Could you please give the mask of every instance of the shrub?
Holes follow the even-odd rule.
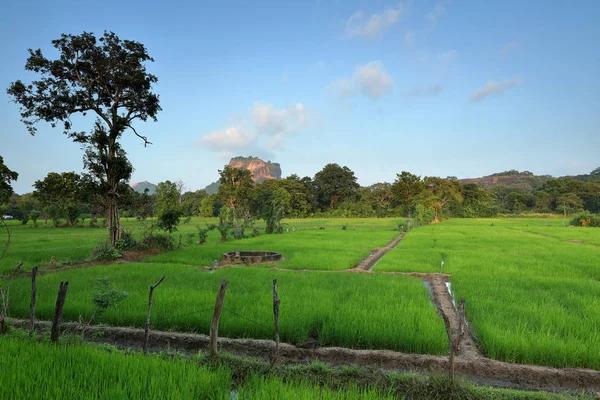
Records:
[[[208,236],[208,233],[212,230],[216,229],[216,225],[213,224],[209,225],[207,224],[206,228],[202,228],[199,226],[197,226],[199,239],[198,244],[202,245],[203,244],[205,243]]]
[[[28,222],[30,218],[30,215],[26,213],[24,213],[22,217],[21,222],[22,225],[26,225]]]
[[[581,226],[600,227],[600,215],[591,214],[590,212],[586,211],[573,218],[570,222],[571,225],[576,226]]]
[[[41,215],[41,212],[36,210],[35,210],[30,213],[30,217],[33,222],[34,226],[37,227],[37,221]]]
[[[136,249],[138,245],[132,233],[124,231],[121,236],[121,239],[117,240],[115,243],[115,248],[123,251],[134,250]]]
[[[347,230],[347,225],[345,224],[343,225],[342,225],[341,229],[343,230]]]
[[[180,210],[173,209],[169,209],[162,213],[158,216],[157,227],[170,233],[177,231],[177,226],[179,225],[180,221],[181,214]]]
[[[172,250],[175,247],[173,239],[170,235],[160,234],[149,234],[138,244],[139,248],[144,249]]]
[[[95,247],[92,251],[89,257],[89,260],[94,261],[110,261],[115,260],[122,257],[118,250],[113,247],[107,242],[102,242]]]

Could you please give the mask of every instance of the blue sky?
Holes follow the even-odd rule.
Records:
[[[121,38],[144,42],[155,61],[148,69],[159,77],[156,87],[163,109],[156,122],[138,123],[135,127],[155,144],[147,148],[131,133],[122,142],[135,168],[132,181],[183,180],[189,189],[198,190],[217,179],[217,171],[234,155],[255,155],[281,163],[284,176],[294,173],[312,176],[330,161],[352,168],[362,185],[394,180],[395,174],[405,169],[420,175],[475,177],[509,169],[528,170],[538,174],[560,175],[586,173],[600,165],[600,1],[356,1],[346,0],[264,1],[11,1],[3,0],[0,16],[0,153],[8,166],[21,174],[14,187],[18,193],[30,192],[32,183],[52,171],[82,171],[82,151],[58,130],[42,124],[36,137],[31,137],[19,119],[18,107],[10,101],[4,89],[15,79],[31,80],[34,76],[23,71],[28,48],[40,48],[49,56],[54,54],[50,42],[62,33],[115,31]],[[78,119],[76,129],[90,130],[93,120]]]

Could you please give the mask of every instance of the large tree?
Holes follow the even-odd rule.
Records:
[[[59,56],[56,60],[47,59],[40,50],[30,50],[25,68],[42,76],[28,85],[19,80],[10,85],[7,92],[20,107],[22,120],[32,135],[36,133],[36,123],[40,121],[50,122],[53,127],[60,123],[64,125],[64,133],[77,142],[98,146],[92,139],[96,129],[89,133],[72,131],[71,116],[78,114],[94,113],[106,130],[106,191],[107,204],[105,209],[111,244],[121,237],[121,228],[117,203],[120,179],[115,163],[119,163],[119,139],[129,129],[146,144],[151,144],[146,137],[138,133],[134,126],[136,120],[146,121],[150,119],[156,121],[156,115],[160,111],[159,98],[151,89],[157,78],[146,71],[146,63],[154,61],[149,55],[144,45],[136,41],[122,40],[113,32],[106,32],[98,40],[93,33],[85,32],[79,35],[63,35],[51,43],[58,50]]]
[[[392,205],[402,207],[404,212],[407,214],[413,210],[422,194],[425,186],[420,176],[418,176],[406,171],[402,171],[397,177],[390,189],[392,196]]]
[[[50,172],[44,179],[35,181],[34,186],[36,190],[34,193],[35,198],[45,207],[49,206],[54,208],[59,211],[57,217],[63,217],[67,219],[67,225],[72,226],[74,222],[73,213],[69,211],[77,208],[81,197],[81,179],[80,175],[74,172],[70,172],[60,173]]]
[[[4,163],[3,157],[0,155],[0,205],[7,202],[10,198],[13,193],[14,193],[11,184],[12,181],[16,181],[18,178],[18,173],[15,172],[9,169]]]
[[[322,170],[315,174],[314,181],[323,208],[335,209],[336,205],[345,200],[353,200],[356,196],[357,192],[360,187],[358,183],[353,171],[346,166],[342,167],[334,163],[329,163]]]

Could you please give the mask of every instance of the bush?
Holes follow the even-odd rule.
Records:
[[[115,248],[122,251],[135,250],[138,246],[137,242],[134,238],[132,233],[124,231],[123,233],[122,231],[121,239],[117,240],[115,243]]]
[[[112,261],[118,259],[122,257],[118,250],[113,247],[107,242],[99,243],[96,248],[92,251],[89,257],[89,260],[94,261]]]
[[[201,245],[205,243],[208,236],[208,233],[212,230],[216,229],[216,225],[212,224],[208,226],[208,223],[206,228],[202,228],[199,226],[197,226],[199,238],[198,244]]]
[[[24,213],[22,217],[21,222],[22,225],[26,225],[28,222],[30,218],[30,215],[26,213]]]
[[[600,215],[594,214],[589,213],[591,212],[586,211],[573,218],[570,222],[571,225],[576,226],[600,227]]]
[[[177,226],[179,225],[180,221],[181,214],[180,210],[173,209],[169,209],[158,216],[157,227],[170,233],[177,231]]]
[[[149,249],[170,250],[174,249],[175,245],[173,239],[170,235],[160,234],[148,234],[137,246],[142,249]]]
[[[34,226],[37,227],[37,221],[41,215],[41,212],[36,210],[35,210],[30,213],[30,217],[33,222]]]

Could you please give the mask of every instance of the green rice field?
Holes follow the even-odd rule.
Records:
[[[376,265],[372,274],[354,274],[335,272],[351,268],[375,248],[384,246],[398,234],[399,219],[358,219],[290,220],[283,234],[220,242],[218,232],[211,232],[207,243],[201,246],[185,240],[188,234],[196,235],[196,226],[212,222],[207,219],[196,219],[180,228],[184,241],[183,248],[149,257],[136,263],[93,266],[43,274],[38,279],[38,318],[51,319],[59,281],[70,281],[64,319],[73,321],[89,318],[93,312],[91,299],[94,279],[105,278],[130,295],[124,302],[94,322],[121,326],[143,326],[149,285],[165,274],[167,278],[154,295],[152,329],[207,333],[219,281],[224,278],[230,281],[220,328],[221,336],[266,339],[272,338],[272,280],[278,278],[281,303],[280,329],[282,341],[300,345],[315,338],[321,346],[340,346],[363,349],[389,349],[415,353],[446,354],[447,339],[442,318],[437,313],[421,280],[413,277],[383,275],[387,271],[414,272],[441,272],[449,274],[454,296],[466,298],[468,319],[484,354],[491,358],[511,362],[562,367],[600,368],[600,229],[566,226],[560,218],[503,218],[499,219],[455,219],[411,230],[397,248],[387,253]],[[24,271],[56,255],[57,263],[84,259],[94,246],[106,236],[106,230],[98,228],[38,228],[16,225],[12,225],[13,243],[0,268],[8,275],[18,260],[24,260]],[[279,250],[285,259],[277,264],[238,267],[209,271],[204,268],[228,250]],[[16,279],[5,276],[0,286],[10,287],[10,316],[27,318],[29,310],[30,280],[25,277]],[[126,229],[138,234],[142,227],[138,221],[125,221]]]
[[[487,356],[504,361],[546,365],[558,367],[580,367],[600,369],[600,248],[594,244],[600,241],[600,229],[564,226],[560,219],[490,219],[468,220],[455,219],[411,231],[395,250],[390,251],[375,267],[375,271],[401,271],[442,272],[451,274],[452,289],[455,295],[466,299],[468,318]]]

